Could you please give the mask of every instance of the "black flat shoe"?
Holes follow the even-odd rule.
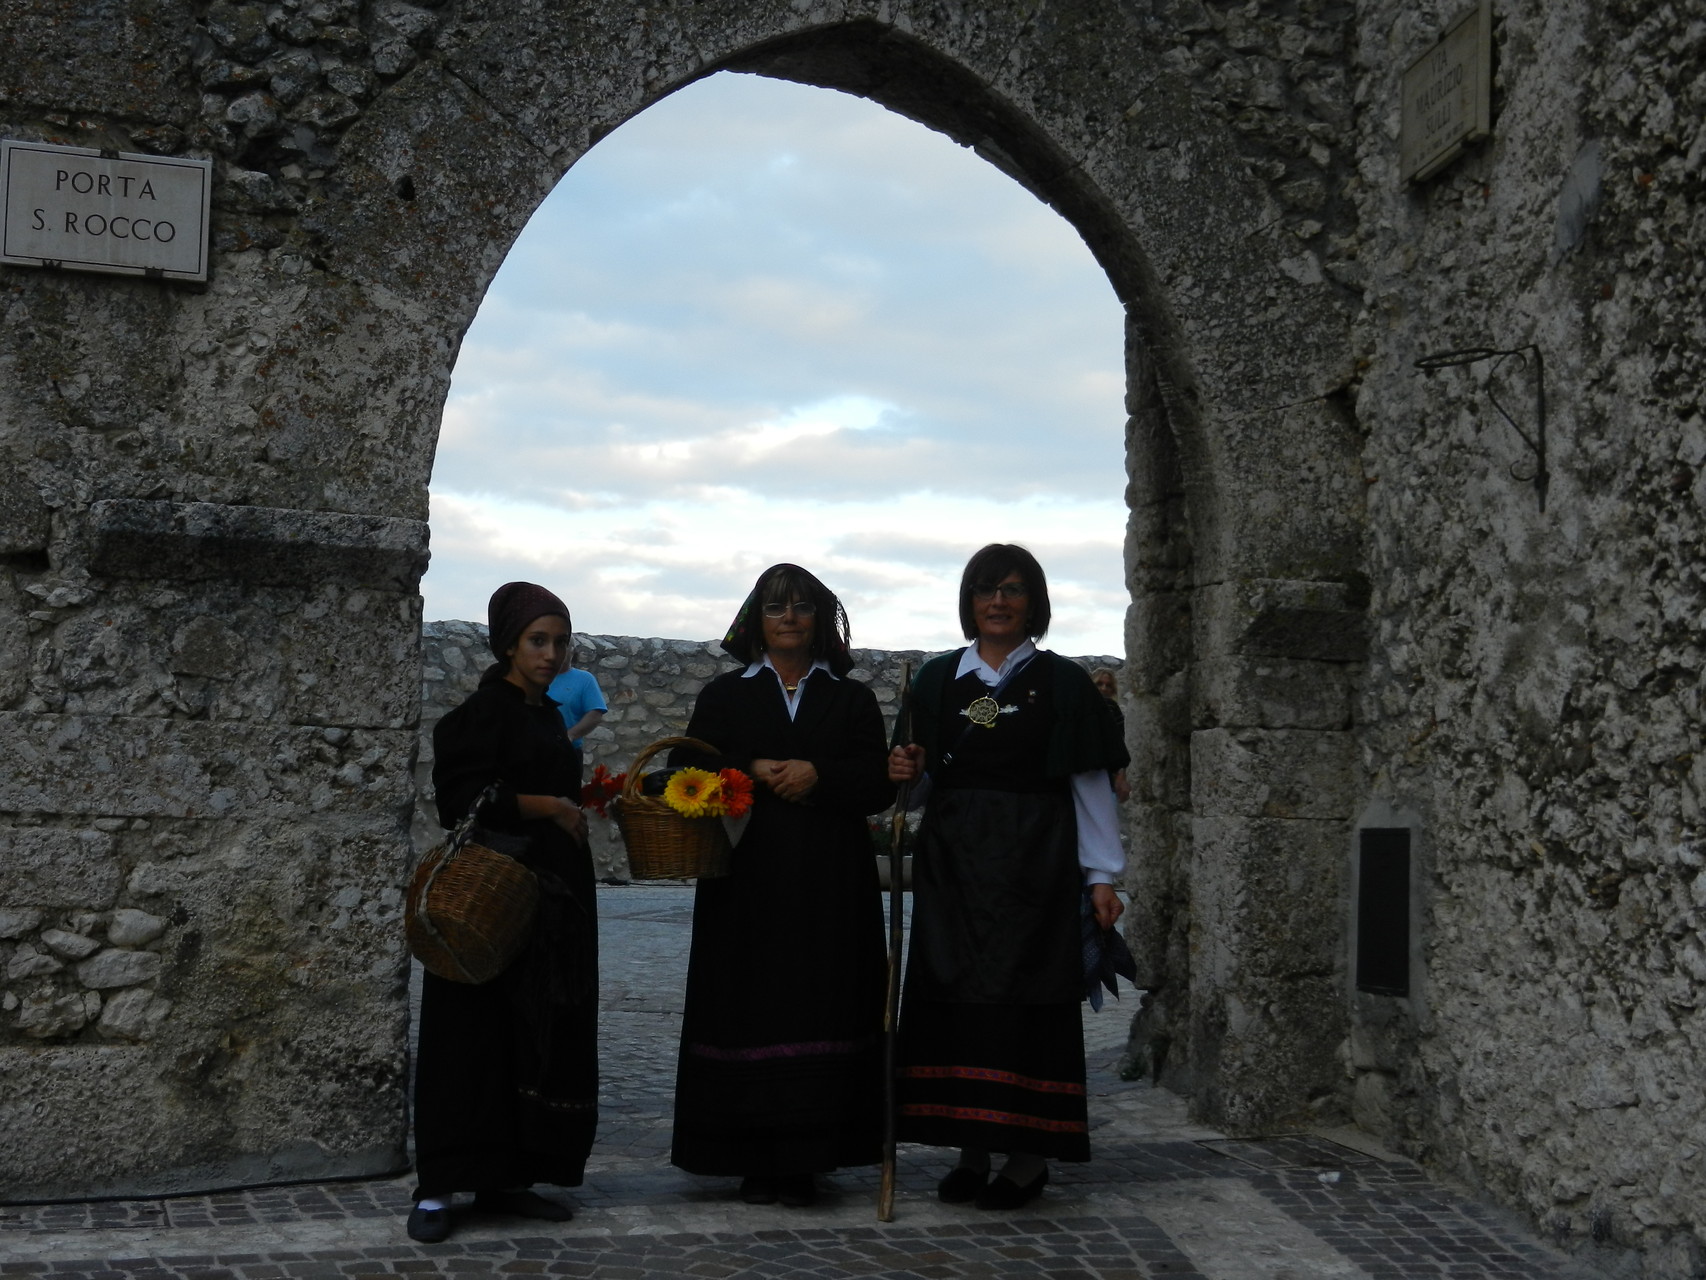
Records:
[[[528,1190],[482,1191],[476,1193],[474,1206],[477,1211],[494,1214],[557,1222],[565,1222],[572,1219],[573,1211],[568,1207]]]
[[[740,1199],[750,1205],[769,1205],[777,1202],[777,1180],[770,1176],[750,1175],[742,1179],[739,1190]]]
[[[984,1192],[988,1183],[988,1174],[969,1167],[961,1166],[954,1169],[938,1182],[938,1197],[941,1202],[951,1204],[967,1203],[978,1199]]]
[[[1021,1208],[1037,1198],[1048,1181],[1046,1166],[1033,1180],[1022,1186],[1002,1175],[996,1175],[976,1199],[976,1205],[979,1209],[1005,1211]]]
[[[782,1206],[793,1208],[802,1208],[812,1206],[817,1201],[817,1191],[814,1176],[809,1174],[785,1175],[776,1179],[776,1198]]]
[[[452,1231],[451,1211],[448,1207],[426,1208],[415,1205],[408,1216],[406,1228],[408,1237],[422,1243],[438,1243],[447,1239]]]

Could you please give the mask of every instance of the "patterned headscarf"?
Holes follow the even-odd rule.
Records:
[[[508,651],[515,647],[527,625],[541,616],[554,614],[570,620],[569,609],[557,596],[544,587],[525,582],[511,582],[499,587],[491,596],[488,606],[488,637],[491,650],[500,663],[507,662]]]
[[[836,596],[816,577],[797,565],[782,562],[763,571],[741,606],[722,641],[725,652],[744,664],[758,661],[763,651],[763,606],[769,587],[780,574],[796,580],[815,607],[815,623],[811,650],[812,658],[823,658],[837,677],[843,676],[855,666],[849,650],[850,630],[845,610]]]

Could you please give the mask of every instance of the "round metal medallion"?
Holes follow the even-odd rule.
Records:
[[[994,726],[999,714],[998,704],[992,697],[981,696],[967,707],[966,713],[972,724],[988,728]]]

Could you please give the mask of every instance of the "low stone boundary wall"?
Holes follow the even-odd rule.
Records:
[[[610,711],[585,741],[586,771],[602,763],[613,773],[625,771],[641,750],[658,739],[683,734],[699,690],[713,677],[738,665],[721,651],[720,642],[576,634],[574,664],[595,675]],[[468,696],[491,659],[485,626],[471,622],[442,620],[423,627],[423,696],[420,754],[416,765],[417,801],[413,832],[417,853],[430,847],[442,837],[433,802],[431,733],[440,716]],[[897,711],[901,665],[910,658],[914,670],[934,652],[856,649],[854,676],[872,687],[887,722]],[[625,881],[629,878],[626,855],[612,821],[591,817],[592,845],[596,871],[600,878]],[[1121,667],[1118,658],[1102,656],[1076,659],[1085,667]]]

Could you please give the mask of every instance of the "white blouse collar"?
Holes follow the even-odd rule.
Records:
[[[955,675],[956,680],[970,672],[976,672],[984,683],[993,686],[1019,665],[1037,652],[1034,642],[1027,639],[1011,652],[998,668],[994,668],[982,659],[975,641],[963,650]]]
[[[775,672],[775,668],[768,654],[763,654],[760,659],[749,664],[743,673],[743,678],[752,678],[767,668]],[[839,679],[830,668],[826,660],[820,658],[815,660],[806,673],[806,677],[820,670],[829,674],[832,678]],[[807,678],[802,676],[801,684]]]

